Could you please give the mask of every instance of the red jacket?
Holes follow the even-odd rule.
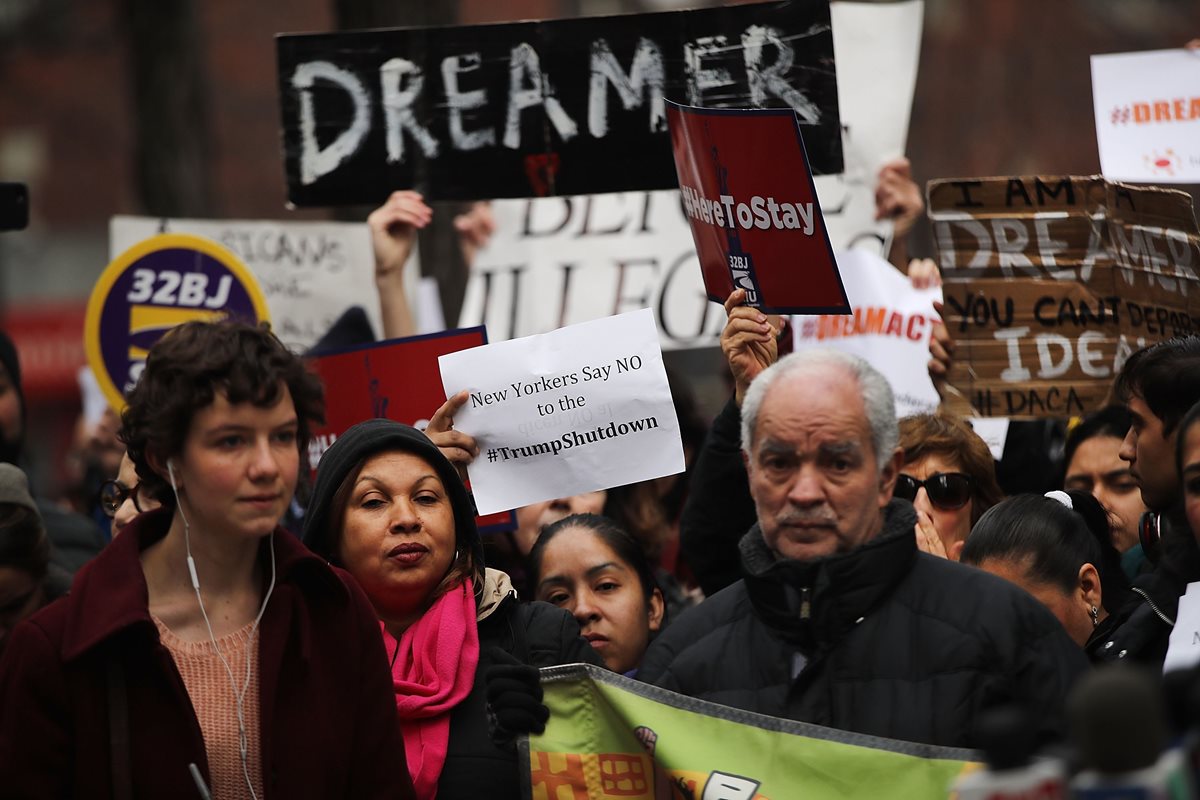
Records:
[[[14,629],[0,664],[0,798],[114,798],[114,758],[127,760],[133,798],[200,798],[188,765],[194,762],[211,787],[203,738],[184,684],[149,615],[146,584],[139,560],[140,551],[165,535],[171,517],[164,511],[143,514],[75,577],[71,592]],[[265,798],[409,798],[413,796],[396,718],[393,691],[376,615],[351,578],[319,559],[282,528],[273,535],[278,579],[259,629],[261,744]],[[109,698],[119,698],[123,687],[128,725],[112,727]],[[115,731],[127,731],[128,747],[109,746]]]

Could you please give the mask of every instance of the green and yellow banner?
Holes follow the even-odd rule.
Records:
[[[545,733],[521,741],[521,752],[530,765],[526,788],[529,800],[787,800],[877,800],[890,797],[944,799],[955,778],[978,767],[973,751],[888,740],[750,713],[668,692],[589,665],[575,664],[541,670],[545,701],[551,712]]]

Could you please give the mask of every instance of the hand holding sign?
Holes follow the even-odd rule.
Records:
[[[929,346],[930,359],[927,368],[931,381],[938,395],[944,398],[947,379],[952,366],[955,349],[955,343],[943,321],[943,302],[933,302],[933,308],[939,318],[933,324]]]
[[[894,237],[903,237],[908,233],[925,209],[921,188],[912,180],[911,165],[907,158],[900,157],[885,163],[879,172],[875,193],[876,209],[875,220],[891,219],[894,223]]]
[[[735,403],[740,407],[746,391],[754,378],[778,359],[778,347],[777,338],[779,330],[766,315],[754,308],[744,305],[747,291],[737,288],[724,303],[729,319],[721,337],[721,346],[735,380]]]
[[[398,191],[392,193],[386,202],[368,216],[367,223],[371,234],[376,286],[379,293],[383,335],[387,339],[413,335],[417,329],[407,297],[404,270],[417,240],[417,231],[427,226],[432,221],[432,210],[425,204],[421,195],[412,191]]]
[[[375,260],[375,275],[377,281],[394,276],[398,278],[411,254],[418,230],[427,226],[432,221],[432,211],[419,193],[405,190],[393,192],[386,202],[368,216],[367,223],[370,230]]]
[[[479,454],[479,448],[474,438],[470,435],[454,429],[454,416],[469,400],[470,392],[463,390],[449,398],[435,413],[424,432],[450,462],[454,464],[464,483],[468,480],[467,467]]]

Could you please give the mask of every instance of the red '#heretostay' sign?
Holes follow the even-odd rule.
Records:
[[[832,252],[795,115],[790,109],[727,110],[699,108],[668,103],[668,118],[683,207],[690,223],[709,299],[722,303],[736,287],[747,290],[747,304],[774,314],[849,314],[850,306]]]

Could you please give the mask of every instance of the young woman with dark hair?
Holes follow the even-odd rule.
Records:
[[[1043,603],[1059,619],[1070,636],[1094,658],[1097,649],[1109,633],[1111,615],[1126,604],[1130,596],[1129,583],[1120,566],[1119,555],[1111,543],[1108,514],[1090,493],[1053,491],[1045,495],[1019,495],[1003,501],[985,513],[969,534],[960,560],[1018,584]]]
[[[1064,489],[1090,492],[1108,511],[1112,522],[1111,542],[1121,552],[1125,571],[1131,578],[1138,574],[1146,560],[1139,543],[1138,524],[1147,509],[1141,498],[1138,482],[1127,463],[1120,458],[1120,451],[1131,422],[1129,411],[1122,406],[1108,406],[1085,418],[1068,432],[1064,454],[1065,471],[1062,483]]]
[[[1200,542],[1200,403],[1196,403],[1181,420],[1176,446],[1176,466],[1180,476],[1182,486],[1185,515],[1194,538]]]
[[[547,527],[529,552],[536,599],[545,601],[570,611],[579,623],[583,636],[603,659],[609,670],[630,675],[635,673],[651,640],[665,622],[664,597],[654,578],[653,571],[638,541],[609,518],[591,514],[581,514],[567,517]]]
[[[381,641],[370,606],[354,582],[308,551],[278,525],[295,489],[311,426],[323,414],[322,389],[299,360],[266,329],[235,322],[191,323],[170,330],[151,350],[124,413],[122,434],[144,494],[162,503],[162,508],[139,515],[105,550],[77,574],[69,595],[18,626],[0,665],[0,766],[5,790],[22,797],[411,797]]]

